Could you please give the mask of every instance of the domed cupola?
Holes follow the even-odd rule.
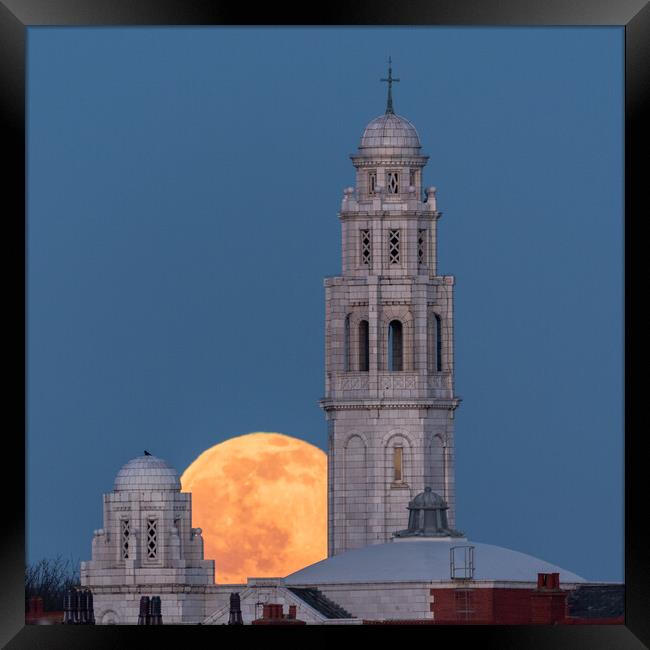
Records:
[[[415,127],[408,119],[389,112],[372,120],[365,129],[361,138],[359,146],[359,155],[373,157],[392,156],[396,155],[403,156],[419,156],[421,148],[419,136]]]
[[[423,198],[422,171],[430,156],[423,154],[420,138],[414,125],[406,118],[396,114],[393,107],[392,84],[400,80],[392,77],[392,68],[389,57],[389,69],[388,77],[380,80],[388,83],[388,93],[385,113],[375,118],[367,124],[360,139],[357,152],[349,155],[356,170],[356,188],[345,188],[342,206],[342,212],[366,212],[370,210],[380,212],[399,210],[413,211],[424,210],[428,213],[435,213],[435,200],[425,205],[428,200]]]
[[[406,118],[395,114],[393,106],[392,91],[392,84],[401,80],[392,77],[391,59],[389,57],[389,72],[388,77],[380,80],[388,83],[388,90],[386,110],[384,114],[372,120],[366,127],[362,135],[359,146],[358,157],[377,159],[403,157],[422,157],[420,138],[414,125]]]
[[[449,528],[446,511],[448,506],[445,500],[438,494],[432,491],[431,487],[426,486],[424,492],[419,494],[410,501],[408,506],[409,516],[408,529],[395,532],[394,537],[463,537],[463,533]]]
[[[144,455],[132,459],[121,468],[114,481],[114,491],[165,490],[181,491],[180,479],[177,471],[162,459],[151,455]]]

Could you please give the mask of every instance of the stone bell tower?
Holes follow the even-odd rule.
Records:
[[[436,207],[436,190],[431,186],[424,191],[422,173],[429,157],[422,154],[418,133],[412,123],[394,113],[392,95],[393,76],[389,62],[387,112],[369,123],[351,160],[356,170],[356,186],[345,189],[339,217],[342,225],[342,275],[325,279],[326,305],[325,397],[320,401],[328,421],[328,555],[332,556],[352,548],[389,541],[394,531],[403,528],[409,501],[428,485],[445,499],[450,529],[455,523],[453,415],[460,401],[454,392],[453,349],[453,276],[437,275],[436,227],[441,214]]]

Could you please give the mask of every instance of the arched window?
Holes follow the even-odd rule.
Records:
[[[388,368],[392,371],[403,371],[403,338],[402,323],[398,320],[394,320],[389,323],[388,338]]]
[[[358,327],[359,337],[359,353],[358,355],[359,371],[369,371],[369,323],[365,320],[361,320]]]
[[[344,338],[343,361],[343,371],[346,372],[350,371],[349,364],[349,350],[350,328],[350,315],[348,314],[345,319],[344,324]]]
[[[438,314],[434,314],[434,325],[435,329],[434,340],[435,348],[434,352],[435,356],[435,370],[439,372],[442,370],[442,334],[441,319]]]
[[[399,446],[395,446],[393,449],[393,482],[403,482],[403,447]]]

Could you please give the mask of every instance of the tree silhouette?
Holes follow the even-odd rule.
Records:
[[[59,556],[52,558],[44,558],[32,564],[26,566],[25,573],[25,594],[26,610],[29,599],[33,597],[41,597],[43,601],[43,611],[63,611],[63,598],[67,588],[79,586],[79,563]]]

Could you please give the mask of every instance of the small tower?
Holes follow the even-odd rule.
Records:
[[[146,596],[152,598],[159,596],[165,615],[165,623],[193,622],[202,618],[205,586],[214,584],[214,560],[204,560],[202,530],[191,526],[191,494],[182,492],[178,472],[163,460],[149,453],[131,460],[122,467],[115,478],[113,491],[104,495],[103,528],[95,531],[92,543],[92,560],[81,563],[80,573],[81,585],[93,590],[96,624],[138,624],[140,598]]]
[[[415,537],[463,537],[463,533],[449,528],[446,513],[448,507],[445,501],[428,486],[408,504],[409,516],[407,529],[395,532],[394,536],[398,538]]]
[[[437,210],[435,187],[424,189],[423,170],[429,158],[422,153],[420,139],[412,122],[394,112],[392,85],[396,81],[389,66],[387,111],[366,125],[356,153],[350,156],[356,171],[356,185],[345,189],[339,217],[342,228],[342,275],[325,279],[326,306],[325,345],[325,397],[320,401],[328,421],[328,552],[330,556],[355,548],[390,541],[393,531],[403,525],[403,513],[412,497],[429,485],[447,502],[449,524],[453,527],[455,518],[453,417],[460,400],[454,393],[453,330],[453,276],[438,275],[436,229],[441,213]]]

